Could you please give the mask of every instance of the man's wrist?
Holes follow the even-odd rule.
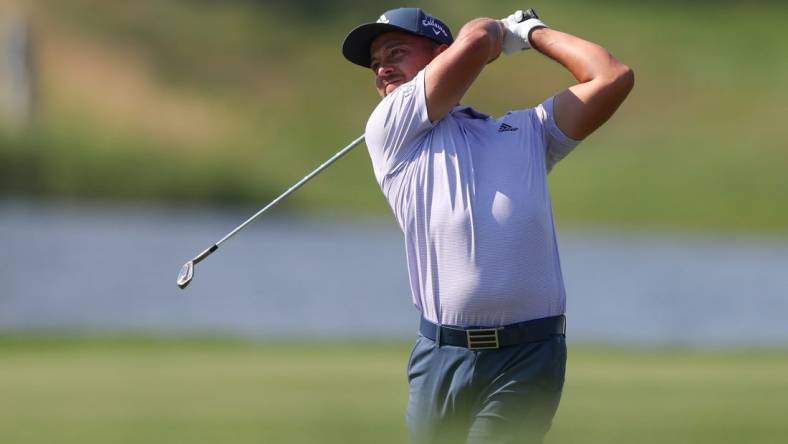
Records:
[[[531,36],[535,30],[542,29],[546,29],[547,25],[543,23],[540,19],[536,18],[532,18],[526,20],[518,25],[520,35],[528,46],[526,49],[529,49],[533,47]]]
[[[551,29],[543,25],[543,27],[536,27],[532,29],[529,33],[528,38],[531,47],[541,52],[545,40]]]

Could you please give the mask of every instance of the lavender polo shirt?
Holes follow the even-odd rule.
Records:
[[[535,108],[510,112],[497,120],[464,106],[456,106],[445,118],[433,123],[428,120],[423,69],[413,80],[400,86],[379,103],[366,124],[366,141],[376,178],[404,234],[410,285],[414,304],[428,320],[445,325],[464,326],[496,326],[562,314],[565,310],[565,293],[546,177],[551,167],[579,143],[567,137],[554,123],[551,97]]]

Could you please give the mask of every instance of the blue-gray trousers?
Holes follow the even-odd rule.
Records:
[[[450,443],[457,444],[541,443],[551,424],[559,403],[564,382],[566,359],[565,335],[556,335],[544,341],[526,343],[494,350],[472,351],[462,347],[443,345],[438,347],[435,342],[419,335],[408,362],[409,396],[407,422],[414,442],[420,444]]]

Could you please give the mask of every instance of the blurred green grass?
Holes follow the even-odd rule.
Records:
[[[367,116],[377,102],[370,73],[344,62],[338,49],[347,30],[400,3],[344,0],[330,6],[312,0],[272,1],[145,0],[136,2],[88,0],[39,0],[32,2],[39,50],[40,112],[29,134],[0,133],[0,193],[77,199],[185,201],[258,204],[271,199],[362,132]],[[788,128],[781,122],[788,102],[788,58],[788,6],[783,2],[701,2],[537,1],[531,3],[550,25],[598,42],[636,70],[636,87],[617,115],[557,168],[550,179],[557,216],[562,223],[709,230],[736,230],[786,233],[788,221],[788,179],[786,175]],[[488,67],[469,92],[465,102],[493,115],[534,105],[573,81],[559,65],[533,53],[503,58]],[[372,176],[368,159],[362,147],[283,204],[287,206],[386,215],[390,212]],[[450,8],[438,1],[424,1],[420,6],[442,17],[457,31],[466,20],[481,15],[499,17],[522,5],[518,2],[457,0]]]
[[[407,393],[405,366],[410,347],[404,344],[260,343],[211,339],[75,338],[0,336],[0,441],[10,443],[134,443],[151,442],[186,443],[244,442],[311,443],[407,443],[404,414]],[[571,346],[564,397],[547,444],[631,442],[646,443],[783,443],[788,437],[788,426],[783,417],[788,408],[788,355],[784,350],[712,351],[595,348],[588,346]]]

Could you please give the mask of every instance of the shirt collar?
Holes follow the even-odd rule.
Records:
[[[482,120],[490,118],[490,116],[475,110],[472,107],[464,105],[456,105],[452,110],[452,114],[458,114],[462,116],[477,119],[482,119]]]

